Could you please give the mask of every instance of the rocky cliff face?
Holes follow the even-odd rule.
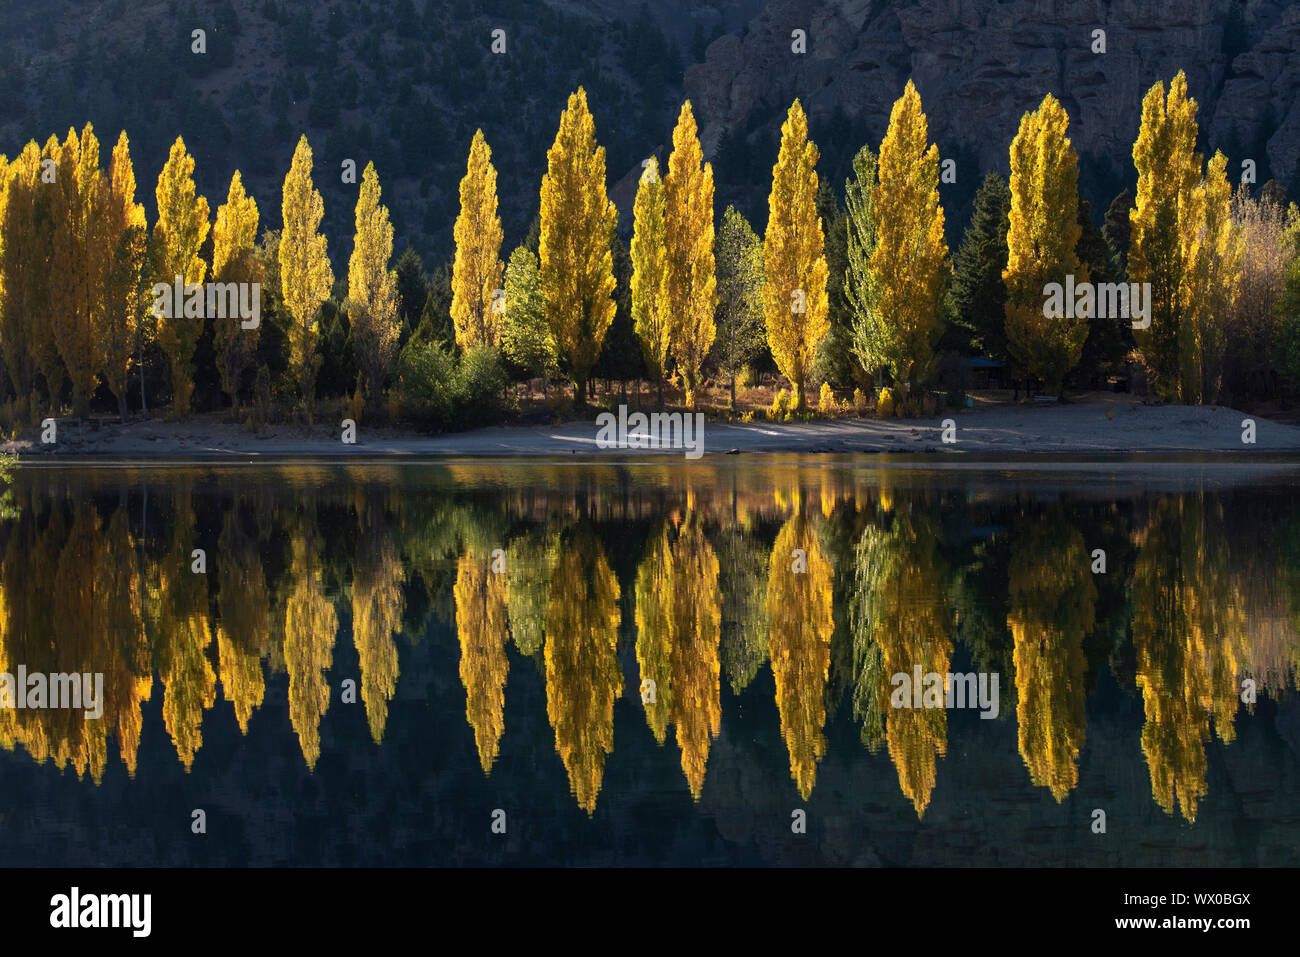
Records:
[[[708,46],[705,61],[687,68],[684,87],[705,119],[705,148],[715,146],[724,129],[743,130],[751,115],[801,98],[814,123],[839,107],[872,130],[874,148],[885,129],[891,107],[909,77],[918,85],[941,154],[963,148],[977,154],[981,170],[1008,169],[1007,153],[1021,116],[1050,91],[1069,109],[1073,140],[1081,155],[1092,154],[1128,177],[1143,95],[1152,84],[1185,70],[1208,149],[1223,148],[1237,169],[1246,157],[1285,183],[1296,177],[1300,145],[1300,7],[1273,0],[1179,0],[1084,0],[830,0],[812,4],[795,0],[770,0],[743,37],[727,34]],[[794,52],[792,30],[806,30],[806,53]],[[1104,52],[1094,52],[1094,30],[1104,30]]]

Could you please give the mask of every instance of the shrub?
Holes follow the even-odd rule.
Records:
[[[365,397],[362,393],[358,384],[350,398],[347,400],[345,409],[346,417],[350,418],[355,422],[360,422],[365,405]]]
[[[927,392],[922,400],[922,412],[925,417],[932,417],[937,413],[938,403],[935,393]]]
[[[393,391],[403,415],[435,427],[443,427],[450,423],[452,410],[452,387],[456,371],[453,359],[439,344],[426,342],[413,336],[399,356]]]
[[[790,397],[786,390],[783,388],[777,392],[770,410],[774,420],[779,420],[784,417],[790,407]]]
[[[853,405],[855,413],[859,416],[863,416],[867,410],[867,403],[866,396],[860,388],[855,388],[853,395]]]
[[[880,418],[889,418],[894,417],[895,413],[896,400],[893,389],[886,387],[881,390],[877,403],[877,413]]]
[[[752,365],[747,363],[742,366],[737,375],[737,379],[736,383],[738,388],[749,388],[755,385],[757,381],[757,374]]]
[[[501,409],[503,392],[507,379],[498,351],[492,347],[478,346],[467,349],[459,361],[454,380],[452,402],[456,426],[469,426],[481,424],[494,420]]]
[[[833,391],[830,386],[829,382],[823,382],[819,394],[819,401],[818,406],[820,411],[826,415],[834,415],[838,410]]]

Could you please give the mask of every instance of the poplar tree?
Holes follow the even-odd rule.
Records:
[[[95,314],[95,336],[96,366],[108,388],[117,399],[121,421],[126,421],[129,363],[139,341],[140,322],[147,305],[143,271],[147,247],[147,228],[144,206],[135,201],[136,182],[126,132],[122,131],[114,148],[110,165],[107,202],[104,214],[106,270],[102,304]]]
[[[663,185],[665,242],[664,267],[660,289],[661,311],[670,324],[671,351],[685,382],[687,408],[695,408],[695,393],[700,384],[700,369],[715,337],[716,286],[713,214],[713,174],[711,164],[704,163],[690,100],[683,103],[673,135],[673,147]]]
[[[715,360],[719,370],[730,378],[730,407],[735,408],[736,378],[745,364],[752,360],[763,344],[763,301],[764,271],[762,242],[743,215],[732,206],[728,206],[724,213],[716,251],[718,304],[717,313],[718,332],[714,347]]]
[[[1049,393],[1059,396],[1066,374],[1078,363],[1088,332],[1088,317],[1073,315],[1073,304],[1057,299],[1060,309],[1053,309],[1043,296],[1046,284],[1059,283],[1063,291],[1070,274],[1076,285],[1090,281],[1087,266],[1079,262],[1076,250],[1082,229],[1078,221],[1077,158],[1067,134],[1069,118],[1058,100],[1048,93],[1036,111],[1025,113],[1010,149],[1011,168],[1007,266],[1003,273],[1007,294],[1005,331],[1011,355],[1023,369],[1042,380]]]
[[[816,145],[808,140],[806,119],[798,98],[792,104],[782,128],[782,139],[769,198],[769,218],[764,240],[765,285],[763,299],[767,340],[778,368],[793,383],[797,411],[806,408],[804,389],[819,346],[828,331],[827,268],[824,256],[822,226],[816,205],[818,179],[815,168],[819,155]]]
[[[505,308],[501,337],[502,352],[508,360],[529,375],[541,375],[543,379],[543,398],[547,391],[547,379],[556,367],[556,349],[551,331],[546,321],[545,302],[540,291],[538,259],[526,246],[521,245],[514,250],[505,271]]]
[[[7,157],[0,153],[0,356],[21,401],[26,399],[26,386],[18,381],[18,374],[26,365],[26,345],[23,334],[25,330],[17,319],[22,306],[18,280],[20,259],[17,252],[21,244],[18,234],[21,217],[18,213],[20,203],[25,204],[26,196],[22,195],[20,155],[10,164]]]
[[[454,227],[456,250],[453,267],[451,312],[457,345],[463,350],[476,345],[498,346],[500,341],[501,305],[496,304],[501,283],[503,267],[500,257],[503,233],[497,210],[496,171],[490,160],[491,151],[480,129],[475,133],[468,158],[467,171],[459,185],[460,211]]]
[[[860,338],[857,350],[865,369],[873,374],[886,367],[905,393],[931,375],[935,345],[942,333],[939,306],[951,273],[944,233],[944,213],[939,201],[939,157],[936,145],[928,143],[928,126],[919,95],[909,79],[902,96],[894,103],[887,132],[879,150],[877,184],[870,197],[877,238],[867,264],[867,287],[876,320],[866,324],[867,335]]]
[[[334,279],[327,253],[327,238],[318,232],[323,213],[323,202],[311,179],[312,153],[305,134],[300,137],[283,187],[282,211],[283,225],[278,252],[282,299],[291,319],[287,330],[290,348],[290,368],[301,388],[308,426],[312,423],[315,379],[321,358],[316,353],[319,307],[329,297]]]
[[[833,277],[842,282],[851,318],[851,349],[863,369],[874,377],[888,364],[888,344],[891,339],[890,325],[880,314],[876,302],[878,291],[874,290],[869,264],[877,242],[876,212],[874,198],[879,160],[869,147],[865,145],[859,149],[852,163],[854,177],[845,184],[846,210],[846,267],[844,277]]]
[[[1150,327],[1133,332],[1153,375],[1156,390],[1172,398],[1180,391],[1178,337],[1186,309],[1185,256],[1189,244],[1183,239],[1194,217],[1189,216],[1193,193],[1200,177],[1201,157],[1195,151],[1197,102],[1187,96],[1186,76],[1181,71],[1172,79],[1166,99],[1163,81],[1152,86],[1143,100],[1140,130],[1132,151],[1138,178],[1135,206],[1130,213],[1130,244],[1127,264],[1130,283],[1151,283]]]
[[[231,179],[226,203],[218,209],[213,230],[213,278],[219,282],[252,282],[256,277],[255,245],[259,220],[259,213],[255,200],[245,192],[240,172],[236,170]],[[233,413],[238,414],[240,385],[245,370],[254,352],[261,330],[244,330],[241,323],[228,318],[214,324],[214,349],[223,390],[231,398]]]
[[[640,179],[633,210],[634,222],[630,256],[632,261],[631,306],[636,334],[641,347],[647,369],[658,385],[658,405],[663,407],[663,388],[667,359],[672,341],[669,317],[664,308],[666,301],[660,295],[665,269],[665,200],[663,184],[658,174],[657,160],[653,157],[648,160]]]
[[[102,301],[106,259],[103,243],[102,209],[108,184],[100,167],[99,144],[88,122],[79,136],[70,128],[60,151],[54,192],[53,255],[49,265],[51,275],[59,277],[59,294],[50,315],[54,338],[71,383],[74,411],[84,416],[97,382],[93,319]]]
[[[611,242],[617,223],[617,210],[606,194],[605,148],[596,146],[594,122],[588,109],[585,92],[581,87],[570,96],[553,145],[548,152],[548,168],[541,185],[540,237],[541,285],[548,320],[562,360],[566,362],[575,386],[575,403],[585,403],[587,381],[614,316],[616,304],[612,296],[615,286]]]
[[[49,263],[54,262],[60,188],[58,179],[64,145],[52,134],[41,149],[33,180],[31,219],[33,256],[26,277],[29,284],[27,299],[27,340],[34,365],[44,379],[50,402],[56,405],[62,393],[66,372],[57,341],[46,318],[57,306],[59,292],[56,288]],[[38,421],[34,396],[30,404],[34,421]]]
[[[3,217],[0,224],[0,338],[6,367],[19,399],[25,402],[35,397],[35,377],[38,367],[34,338],[38,326],[35,317],[43,313],[49,282],[48,270],[41,266],[50,256],[50,232],[39,217],[42,194],[41,170],[42,150],[33,139],[6,169]],[[29,408],[30,415],[36,416],[36,409]]]
[[[7,155],[0,152],[0,359],[6,351],[5,326],[4,317],[5,313],[6,283],[5,275],[6,245],[5,231],[11,170]]]
[[[349,266],[348,310],[359,373],[359,388],[364,384],[364,395],[372,408],[381,395],[384,384],[395,360],[400,332],[398,312],[397,275],[388,265],[392,254],[393,230],[387,208],[380,204],[381,191],[374,163],[366,165],[355,213],[355,239]]]
[[[1207,166],[1205,177],[1193,192],[1189,227],[1184,232],[1184,256],[1186,267],[1182,296],[1188,305],[1179,337],[1183,402],[1216,402],[1221,385],[1229,317],[1235,306],[1240,284],[1240,268],[1243,252],[1240,230],[1233,220],[1231,187],[1226,174],[1227,158],[1217,150]]]
[[[151,248],[155,282],[165,284],[171,289],[179,275],[183,286],[204,281],[206,264],[199,254],[209,230],[209,207],[206,198],[197,195],[193,177],[195,161],[187,152],[182,138],[178,136],[158,179],[156,194],[158,216],[153,228]],[[170,315],[157,316],[157,342],[169,359],[173,392],[173,414],[180,417],[188,413],[193,386],[191,362],[203,325],[201,316],[187,315],[183,302],[171,302]]]

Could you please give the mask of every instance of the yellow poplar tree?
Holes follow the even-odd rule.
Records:
[[[1187,305],[1179,338],[1182,399],[1187,402],[1213,402],[1217,400],[1222,376],[1229,318],[1234,309],[1240,284],[1240,267],[1243,251],[1240,229],[1234,224],[1231,209],[1232,190],[1226,174],[1227,157],[1217,151],[1208,164],[1204,179],[1194,190],[1187,227],[1183,230],[1185,268],[1182,296]]]
[[[1077,761],[1085,739],[1086,669],[1084,642],[1094,625],[1097,590],[1089,566],[1090,558],[1082,535],[1059,510],[1028,519],[1014,537],[1007,574],[1007,627],[1013,638],[1019,750],[1034,785],[1047,787],[1058,803],[1079,783]]]
[[[456,630],[461,649],[459,672],[466,694],[466,717],[473,731],[482,770],[488,775],[497,757],[504,728],[504,696],[509,664],[506,647],[509,637],[505,575],[493,571],[491,557],[468,549],[458,558],[453,594],[456,610]]]
[[[555,745],[569,776],[571,790],[579,806],[593,815],[602,783],[606,756],[613,751],[613,708],[623,688],[622,670],[617,655],[618,632],[621,619],[619,583],[606,558],[598,537],[589,528],[581,527],[566,535],[558,546],[551,593],[546,606],[544,657],[548,719],[555,732]]]
[[[480,128],[473,137],[465,175],[461,180],[459,190],[461,209],[454,227],[456,250],[453,266],[451,315],[454,325],[456,344],[463,349],[478,345],[497,346],[500,340],[501,314],[505,306],[499,292],[504,268],[500,256],[503,234],[497,208],[496,171],[491,162],[491,151]]]
[[[57,400],[62,391],[66,373],[58,348],[57,339],[43,319],[53,312],[59,291],[56,287],[51,266],[55,259],[55,236],[59,198],[58,173],[64,146],[56,135],[51,135],[42,147],[36,163],[32,193],[31,226],[34,233],[31,266],[27,271],[28,343],[34,365],[46,382],[47,391],[52,400]],[[33,397],[33,421],[39,421],[35,412],[35,401]]]
[[[930,376],[934,348],[941,333],[939,305],[951,273],[944,233],[944,213],[939,201],[939,157],[936,145],[928,143],[928,125],[917,90],[909,79],[902,96],[893,104],[889,125],[880,147],[877,170],[878,184],[870,195],[876,230],[875,245],[866,265],[875,311],[887,329],[879,341],[859,350],[876,369],[885,367],[905,392]]]
[[[633,208],[634,223],[630,251],[632,264],[631,305],[635,328],[647,369],[658,385],[660,408],[663,403],[663,383],[671,341],[671,328],[659,294],[665,270],[665,203],[663,182],[659,179],[657,160],[653,157],[648,160],[640,180]]]
[[[252,282],[256,277],[255,248],[259,214],[255,200],[245,192],[240,172],[236,170],[231,179],[226,203],[219,207],[213,229],[213,278],[219,282]],[[240,385],[244,370],[253,355],[259,331],[243,329],[240,322],[228,319],[214,323],[214,343],[218,368],[223,390],[231,398],[233,411],[238,414]]]
[[[1193,194],[1200,178],[1201,156],[1195,151],[1197,101],[1188,97],[1186,77],[1181,71],[1172,79],[1166,99],[1163,81],[1152,86],[1143,100],[1140,130],[1132,151],[1138,179],[1134,208],[1130,212],[1130,246],[1127,267],[1131,283],[1151,283],[1150,327],[1134,332],[1147,365],[1151,368],[1156,389],[1167,397],[1176,397],[1180,390],[1179,363],[1179,337],[1188,304],[1185,297],[1189,286],[1184,281],[1188,243],[1184,237],[1196,217],[1192,215]]]
[[[156,187],[158,217],[153,228],[152,250],[155,281],[172,286],[178,275],[186,285],[204,282],[206,264],[198,254],[209,232],[209,208],[206,198],[197,195],[193,177],[195,161],[187,152],[182,138],[178,137],[172,146]],[[187,414],[193,387],[191,361],[203,325],[202,318],[184,315],[184,303],[172,303],[171,317],[157,316],[157,341],[170,360],[173,395],[173,413],[178,416]]]
[[[792,104],[782,128],[782,138],[769,199],[769,218],[764,239],[765,284],[763,298],[767,340],[779,370],[793,383],[797,410],[805,409],[805,385],[820,344],[829,330],[827,287],[828,270],[824,255],[822,226],[816,205],[818,179],[815,168],[819,155],[816,145],[808,140],[807,121],[798,98]]]
[[[319,551],[313,528],[304,527],[293,543],[290,579],[293,583],[285,605],[283,655],[289,680],[288,693],[290,719],[309,769],[313,768],[320,755],[320,723],[329,706],[330,690],[326,674],[332,665],[334,644],[338,625],[337,612],[325,593]]]
[[[120,418],[125,421],[127,413],[126,396],[130,360],[138,341],[140,321],[146,305],[143,271],[147,246],[146,219],[143,205],[135,202],[136,185],[126,132],[122,131],[113,150],[109,173],[109,192],[104,215],[106,270],[102,303],[95,313],[96,366],[105,383],[118,401]]]
[[[16,169],[16,162],[11,169],[7,155],[0,153],[0,356],[3,356],[9,346],[7,342],[8,325],[5,319],[6,305],[6,291],[9,285],[6,276],[6,224],[11,173]],[[25,395],[20,391],[20,396]]]
[[[720,634],[721,608],[718,588],[719,564],[716,552],[706,538],[699,518],[692,513],[673,535],[666,523],[653,541],[639,569],[636,584],[637,656],[644,690],[647,679],[654,684],[653,700],[643,699],[648,724],[660,745],[666,738],[667,724],[672,723],[681,753],[681,766],[694,799],[700,799],[711,743],[720,731]]]
[[[700,369],[715,337],[716,286],[713,213],[713,172],[710,164],[704,163],[690,100],[683,103],[673,135],[673,148],[663,182],[665,239],[665,253],[660,295],[660,310],[671,325],[670,337],[673,356],[685,382],[687,407],[695,408],[695,392],[700,384]]]
[[[1025,370],[1042,380],[1048,392],[1059,396],[1065,376],[1078,363],[1088,332],[1088,317],[1067,315],[1075,310],[1063,300],[1067,274],[1074,276],[1075,285],[1088,282],[1088,271],[1075,254],[1082,227],[1078,224],[1077,157],[1066,134],[1069,120],[1065,110],[1051,94],[1047,94],[1036,111],[1025,113],[1010,149],[1011,170],[1007,265],[1002,274],[1007,290],[1005,329],[1011,354]],[[1060,284],[1063,296],[1045,300],[1045,286],[1050,283]]]
[[[37,371],[46,371],[41,355],[52,347],[48,335],[39,334],[40,325],[36,317],[45,314],[49,281],[50,231],[41,221],[41,209],[48,206],[49,191],[41,181],[42,148],[33,139],[7,168],[4,217],[0,225],[0,233],[3,237],[3,255],[0,259],[0,343],[9,375],[22,402],[35,394],[34,382]],[[39,421],[38,410],[31,408],[32,421]]]
[[[782,736],[787,745],[792,776],[802,797],[807,800],[813,790],[818,763],[826,754],[824,689],[829,672],[831,638],[834,630],[832,606],[834,571],[807,519],[801,513],[789,518],[778,534],[770,557],[766,612],[770,623],[769,646]]]
[[[353,251],[349,261],[348,311],[358,364],[359,386],[372,406],[379,397],[396,355],[400,331],[399,322],[396,272],[387,267],[392,253],[393,230],[387,208],[380,203],[381,190],[374,165],[371,161],[365,168],[355,215],[356,228]],[[457,262],[461,259],[458,247]]]
[[[278,254],[283,302],[289,314],[290,367],[301,389],[308,425],[312,422],[316,374],[320,363],[316,350],[319,306],[330,296],[334,277],[327,254],[327,239],[318,231],[323,214],[323,200],[311,180],[312,153],[305,134],[300,137],[283,187],[282,211],[283,225]]]
[[[581,87],[569,97],[554,143],[548,152],[548,171],[543,177],[540,196],[540,279],[547,317],[562,361],[566,362],[575,386],[575,403],[585,403],[587,380],[615,314],[616,304],[612,296],[615,286],[611,242],[617,223],[617,209],[607,198],[605,149],[596,145],[594,121],[588,109],[585,92]]]
[[[69,130],[59,155],[54,201],[52,276],[56,276],[59,291],[50,313],[55,342],[71,383],[74,408],[79,416],[87,411],[90,397],[97,385],[93,318],[102,302],[106,257],[102,244],[103,234],[101,216],[107,184],[100,166],[99,145],[90,124],[86,124],[79,139],[74,130]]]
[[[353,639],[361,671],[361,693],[372,737],[376,744],[381,743],[386,726],[389,702],[395,693],[399,670],[398,652],[393,636],[401,630],[401,620],[405,605],[402,591],[404,572],[399,549],[385,525],[382,507],[371,497],[358,495],[357,509],[361,517],[352,598]]]

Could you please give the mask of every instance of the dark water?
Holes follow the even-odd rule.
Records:
[[[71,709],[0,709],[0,865],[443,864],[1300,865],[1300,637],[1300,470],[1176,462],[1156,466],[902,467],[824,459],[626,466],[539,463],[22,468],[13,477],[12,516],[0,522],[0,672],[103,673],[102,718]],[[996,707],[929,707],[893,688],[918,673],[998,676]]]

